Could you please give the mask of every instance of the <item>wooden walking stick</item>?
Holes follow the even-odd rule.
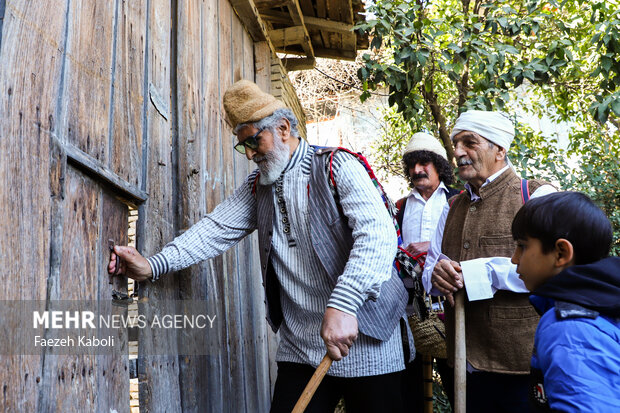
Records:
[[[293,409],[291,413],[303,413],[311,400],[314,394],[331,365],[332,364],[332,360],[327,353],[320,363],[315,372],[308,383],[305,388]]]
[[[423,371],[424,393],[424,413],[433,413],[433,377],[432,373],[433,369],[433,357],[430,355],[423,355]]]
[[[466,347],[465,324],[465,308],[464,310],[465,295],[464,288],[454,294],[455,302],[455,317],[454,321],[455,327],[455,333],[454,337],[455,343],[454,374],[454,388],[455,408],[454,413],[466,413]]]

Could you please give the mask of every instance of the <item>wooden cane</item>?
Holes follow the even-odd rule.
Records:
[[[433,357],[429,355],[423,355],[423,371],[424,393],[424,413],[433,413],[433,377],[432,373],[433,367]]]
[[[455,325],[455,345],[454,374],[455,372],[454,382],[455,408],[454,413],[466,413],[466,347],[465,324],[465,311],[464,307],[465,297],[465,291],[462,289],[454,294],[455,304],[455,317],[454,321]]]
[[[306,386],[297,402],[292,411],[292,413],[303,413],[311,400],[314,394],[331,365],[332,360],[327,353],[322,360],[311,378]]]

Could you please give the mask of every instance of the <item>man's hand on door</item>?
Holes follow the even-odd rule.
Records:
[[[148,262],[134,247],[124,246],[114,246],[114,249],[110,257],[110,261],[108,265],[108,273],[112,275],[117,274],[123,274],[130,278],[131,278],[138,282],[148,280],[152,278],[152,273],[151,268]]]

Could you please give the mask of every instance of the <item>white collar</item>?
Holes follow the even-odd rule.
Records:
[[[499,170],[499,171],[488,177],[482,185],[481,188],[488,184],[492,182],[496,179],[504,172],[510,167],[510,165],[506,165],[506,166]],[[466,182],[465,187],[470,195],[470,199],[473,201],[480,199],[480,198],[481,197],[474,193],[472,188],[470,184]]]
[[[423,200],[426,202],[422,196],[415,187],[410,191],[408,197],[412,196],[417,198],[418,199]],[[448,190],[446,186],[443,182],[444,181],[440,181],[440,183],[436,190],[435,190],[431,196],[433,196],[437,191],[441,189],[448,194]]]

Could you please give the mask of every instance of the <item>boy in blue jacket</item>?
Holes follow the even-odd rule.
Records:
[[[512,259],[525,285],[532,293],[530,300],[542,317],[537,328],[531,365],[532,377],[530,399],[536,411],[589,412],[605,412],[620,411],[620,257],[608,257],[612,239],[612,227],[605,215],[587,196],[574,192],[561,192],[530,200],[517,212],[512,225],[512,235],[518,243]]]

